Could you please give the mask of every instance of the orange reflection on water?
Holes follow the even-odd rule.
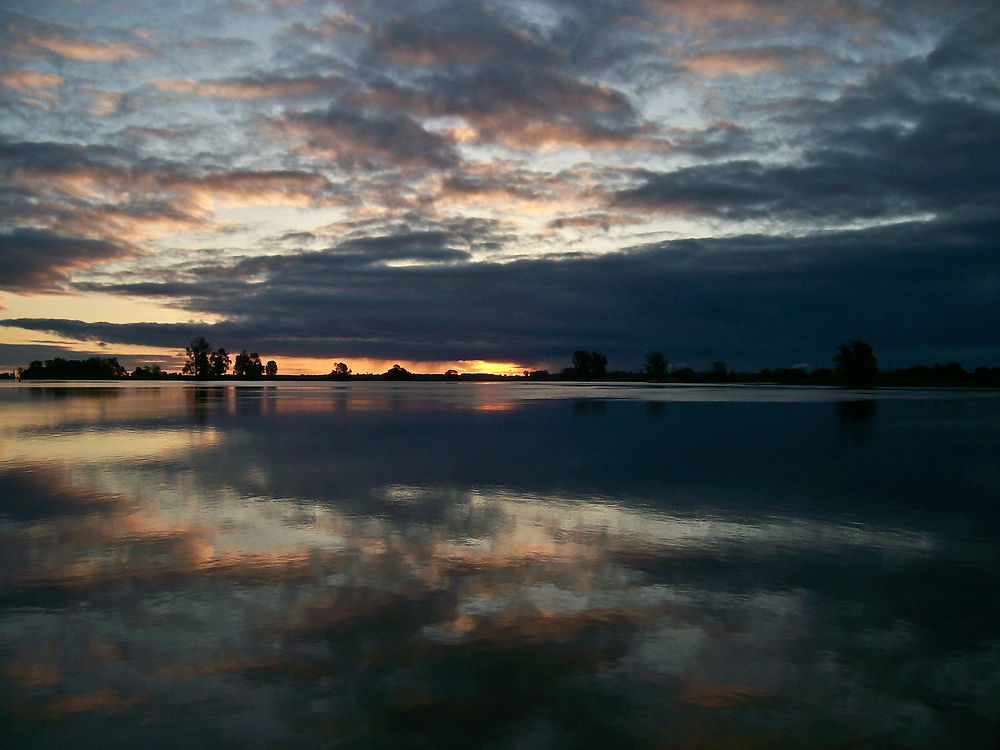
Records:
[[[45,704],[41,712],[46,719],[54,719],[73,714],[96,711],[118,713],[128,710],[143,700],[139,698],[123,695],[120,691],[108,688],[67,694],[54,698]]]
[[[678,697],[679,701],[707,708],[723,708],[737,705],[753,701],[772,699],[776,697],[773,693],[744,685],[734,684],[719,684],[704,682],[690,682],[685,685]]]
[[[63,672],[52,649],[48,649],[43,653],[20,654],[6,664],[2,672],[5,679],[18,686],[32,688],[54,684],[60,682],[63,678]]]

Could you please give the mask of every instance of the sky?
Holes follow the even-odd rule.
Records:
[[[388,2],[281,0],[108,1],[36,0],[5,3],[0,11],[0,371],[53,357],[117,356],[128,368],[147,363],[178,370],[185,345],[198,334],[233,353],[246,349],[278,362],[280,373],[325,373],[342,360],[358,372],[379,372],[398,362],[417,371],[514,371],[568,367],[577,348],[604,352],[610,369],[640,370],[646,351],[662,351],[674,367],[829,367],[841,341],[869,341],[884,368],[958,360],[968,367],[1000,365],[1000,10],[993,1],[583,0]]]

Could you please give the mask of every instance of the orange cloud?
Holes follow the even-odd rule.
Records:
[[[826,58],[814,51],[804,50],[791,51],[768,49],[739,49],[737,50],[723,50],[696,54],[681,62],[680,65],[697,74],[708,77],[717,77],[729,75],[749,76],[784,73],[790,69],[790,65],[818,64]]]
[[[35,46],[46,50],[61,57],[78,61],[100,61],[107,62],[141,57],[147,55],[145,51],[124,42],[93,42],[67,36],[57,36],[27,35],[24,40]]]
[[[714,0],[708,3],[701,0],[647,0],[648,5],[656,12],[668,15],[680,16],[691,25],[699,26],[708,25],[722,21],[742,21],[758,19],[769,9],[773,10],[774,6],[751,0]]]
[[[315,25],[309,25],[302,23],[296,23],[287,28],[290,34],[313,38],[321,38],[340,35],[346,33],[356,33],[363,32],[368,28],[361,24],[353,17],[340,11],[327,13],[323,18],[321,22]]]
[[[479,40],[454,37],[444,37],[433,40],[433,43],[405,45],[386,45],[385,54],[396,63],[407,65],[461,64],[479,61],[495,56],[497,51],[484,44]]]
[[[600,150],[637,149],[662,152],[671,150],[670,143],[660,139],[628,132],[624,133],[606,129],[589,129],[569,121],[539,121],[522,123],[511,118],[496,128],[488,131],[501,143],[511,148],[520,149],[527,147],[544,147],[555,148],[567,146]]]
[[[313,76],[304,78],[244,79],[219,79],[200,81],[188,79],[162,79],[154,81],[154,85],[161,90],[173,93],[203,97],[212,97],[237,100],[242,100],[299,96],[339,88],[345,81],[338,76]]]
[[[8,88],[21,91],[33,91],[39,89],[49,89],[61,86],[64,80],[59,74],[46,74],[30,69],[9,70],[0,74],[0,84]]]
[[[87,237],[102,237],[110,240],[136,242],[177,232],[211,228],[214,212],[218,207],[267,205],[300,207],[329,202],[336,199],[323,196],[332,186],[323,176],[307,172],[285,171],[237,171],[198,176],[151,170],[130,170],[102,164],[77,163],[17,167],[3,175],[8,182],[50,199],[20,218],[23,223]]]
[[[833,0],[815,4],[804,4],[788,0],[714,0],[708,3],[701,0],[645,0],[654,13],[678,18],[692,27],[699,29],[725,23],[751,23],[775,26],[786,26],[795,21],[823,24],[831,22],[841,22],[857,26],[866,27],[884,21],[884,15],[877,10],[860,7],[856,3]]]
[[[99,117],[106,117],[116,114],[120,109],[123,97],[121,93],[109,90],[95,89],[89,89],[84,92],[90,94],[92,98],[91,103],[87,110],[89,114]]]
[[[303,207],[315,203],[320,193],[331,184],[320,174],[286,171],[263,171],[259,172],[241,171],[215,174],[201,178],[169,180],[164,183],[164,187],[181,191],[191,200],[200,202],[203,206],[206,199],[228,206],[239,205],[287,205]]]

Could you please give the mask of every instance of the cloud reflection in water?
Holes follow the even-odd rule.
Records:
[[[973,573],[983,587],[995,582],[996,547],[963,530],[997,523],[983,508],[984,470],[967,482],[961,461],[980,461],[998,442],[995,404],[951,404],[951,434],[924,435],[919,425],[940,407],[927,401],[889,400],[872,413],[864,440],[844,440],[838,410],[822,399],[671,401],[652,411],[637,397],[601,401],[603,409],[576,408],[584,391],[511,401],[509,394],[447,386],[426,393],[354,385],[345,389],[128,389],[114,395],[50,399],[3,392],[3,408],[19,416],[0,427],[0,488],[5,499],[1,522],[0,677],[3,728],[18,746],[70,744],[97,730],[122,746],[137,742],[256,746],[295,744],[576,747],[603,744],[658,746],[764,745],[821,746],[870,741],[930,747],[943,737],[963,736],[972,746],[994,729],[1000,658],[996,605],[954,587]],[[981,454],[946,455],[947,436],[979,436]],[[923,496],[898,475],[921,458]],[[938,609],[947,603],[965,635],[961,642]],[[957,493],[944,506],[933,493],[943,485]]]

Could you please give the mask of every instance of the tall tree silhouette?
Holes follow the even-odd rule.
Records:
[[[596,380],[603,379],[606,375],[607,357],[603,354],[596,352],[588,352],[584,350],[576,350],[573,355],[573,376],[579,379],[592,380]]]
[[[248,353],[245,349],[235,357],[234,374],[240,377],[260,378],[264,372],[264,366],[257,352]]]
[[[209,367],[210,374],[214,377],[219,377],[226,374],[231,364],[231,359],[225,349],[221,347],[209,355],[210,366]]]
[[[210,345],[203,336],[197,336],[191,340],[186,349],[187,360],[182,369],[183,373],[192,375],[196,378],[202,378],[207,377],[210,371],[210,364],[209,357]]]
[[[644,365],[647,379],[651,381],[661,381],[666,378],[668,371],[668,361],[663,353],[658,351],[651,351],[646,355]]]
[[[878,375],[877,360],[871,347],[868,343],[858,340],[853,340],[850,344],[842,343],[833,359],[836,364],[836,373],[846,385],[854,387],[863,387],[873,385]]]

